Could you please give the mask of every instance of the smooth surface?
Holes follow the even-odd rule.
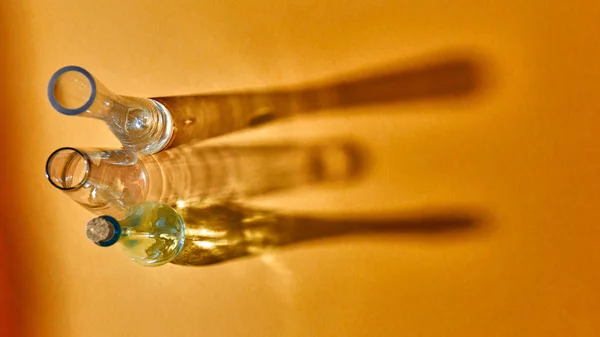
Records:
[[[600,330],[600,283],[598,239],[600,235],[600,104],[598,98],[600,68],[599,1],[419,1],[181,1],[85,1],[2,1],[3,66],[2,181],[4,230],[0,247],[14,253],[1,255],[9,291],[2,287],[2,296],[13,297],[14,326],[27,321],[19,331],[37,336],[599,336]],[[297,83],[393,63],[410,65],[424,58],[443,58],[447,51],[471,53],[480,62],[485,85],[475,95],[455,100],[436,100],[362,108],[360,113],[291,121],[231,138],[235,139],[353,137],[372,152],[372,168],[364,181],[347,189],[332,187],[262,198],[254,203],[292,212],[400,216],[455,209],[476,214],[481,221],[468,229],[447,233],[404,233],[329,239],[307,243],[273,254],[202,268],[177,267],[142,268],[129,261],[119,249],[102,249],[86,241],[84,225],[91,216],[45,180],[42,165],[53,150],[63,146],[118,146],[107,129],[98,121],[60,115],[51,109],[45,94],[47,81],[56,68],[75,63],[91,71],[116,93],[152,96],[258,88]]]

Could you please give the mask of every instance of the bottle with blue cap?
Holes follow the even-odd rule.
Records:
[[[183,220],[176,210],[165,204],[157,202],[143,202],[130,208],[126,218],[119,220],[107,215],[94,218],[87,223],[85,236],[99,246],[108,247],[120,242],[125,253],[135,262],[144,266],[159,266],[171,262],[180,252],[183,246],[185,238],[185,225]]]
[[[204,266],[228,261],[246,256],[264,253],[287,243],[290,230],[296,228],[290,218],[279,216],[270,212],[242,208],[231,204],[218,205],[199,202],[181,202],[172,206],[157,202],[146,202],[138,204],[130,209],[126,218],[119,220],[111,216],[105,215],[91,219],[86,225],[86,234],[89,240],[102,247],[110,247],[120,242],[126,255],[135,262],[143,266],[159,266],[169,263],[185,266]]]

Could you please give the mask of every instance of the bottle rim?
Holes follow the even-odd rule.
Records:
[[[92,75],[88,71],[81,67],[72,65],[70,66],[66,66],[60,69],[53,74],[49,82],[47,90],[48,98],[53,108],[59,112],[65,115],[74,116],[82,113],[88,110],[95,100],[97,91],[96,87],[96,83]],[[88,100],[85,104],[78,108],[72,109],[67,108],[61,105],[56,99],[54,95],[54,89],[56,85],[57,80],[64,74],[71,71],[78,72],[85,76],[90,83],[91,89],[90,96]]]
[[[90,160],[89,156],[85,153],[75,148],[69,147],[63,147],[56,150],[50,154],[46,163],[45,168],[46,177],[53,186],[61,190],[65,191],[69,191],[74,190],[84,185],[88,178],[90,171]],[[85,164],[85,170],[84,175],[78,183],[72,186],[65,186],[65,184],[61,185],[56,182],[53,175],[50,170],[51,170],[52,163],[58,154],[65,151],[71,151],[75,153],[82,158]],[[62,170],[63,174],[70,165],[65,165]]]

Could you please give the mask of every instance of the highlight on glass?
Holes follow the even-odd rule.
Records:
[[[145,169],[134,153],[125,150],[79,149],[68,147],[64,147],[53,152],[49,157],[46,163],[46,176],[52,185],[62,191],[79,204],[93,213],[102,215],[107,214],[120,218],[124,215],[128,208],[144,200],[148,190],[148,177]]]
[[[144,155],[156,153],[167,147],[172,138],[174,131],[173,121],[170,112],[160,102],[151,99],[122,96],[117,95],[109,90],[86,70],[78,66],[66,66],[54,73],[49,82],[47,91],[49,100],[53,108],[64,115],[88,117],[103,120],[125,148]]]
[[[108,247],[120,242],[125,253],[135,262],[144,266],[159,266],[171,262],[180,252],[183,246],[185,237],[185,224],[177,211],[168,205],[156,202],[144,202],[131,207],[128,211],[126,219],[118,220],[110,216],[102,216],[91,219],[86,226],[86,237],[100,247]]]
[[[59,149],[51,154],[46,165],[46,175],[50,182],[92,213],[100,215],[110,215],[121,220],[128,208],[144,201],[159,201],[170,205],[180,200],[220,203],[237,202],[261,195],[324,183],[346,183],[359,178],[363,171],[364,153],[354,142],[331,140],[323,144],[269,144],[250,146],[214,146],[198,143],[171,149],[154,155],[138,157],[135,153],[122,149],[77,149],[68,147]]]

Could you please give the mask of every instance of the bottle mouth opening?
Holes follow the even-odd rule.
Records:
[[[76,189],[84,184],[88,177],[90,169],[90,159],[86,154],[74,148],[65,147],[54,151],[49,157],[46,164],[46,176],[51,184],[58,189],[66,191]]]
[[[72,116],[80,114],[88,110],[95,100],[96,94],[96,83],[92,75],[86,70],[78,66],[67,66],[60,69],[53,74],[49,82],[47,92],[49,101],[54,109],[63,114]]]

